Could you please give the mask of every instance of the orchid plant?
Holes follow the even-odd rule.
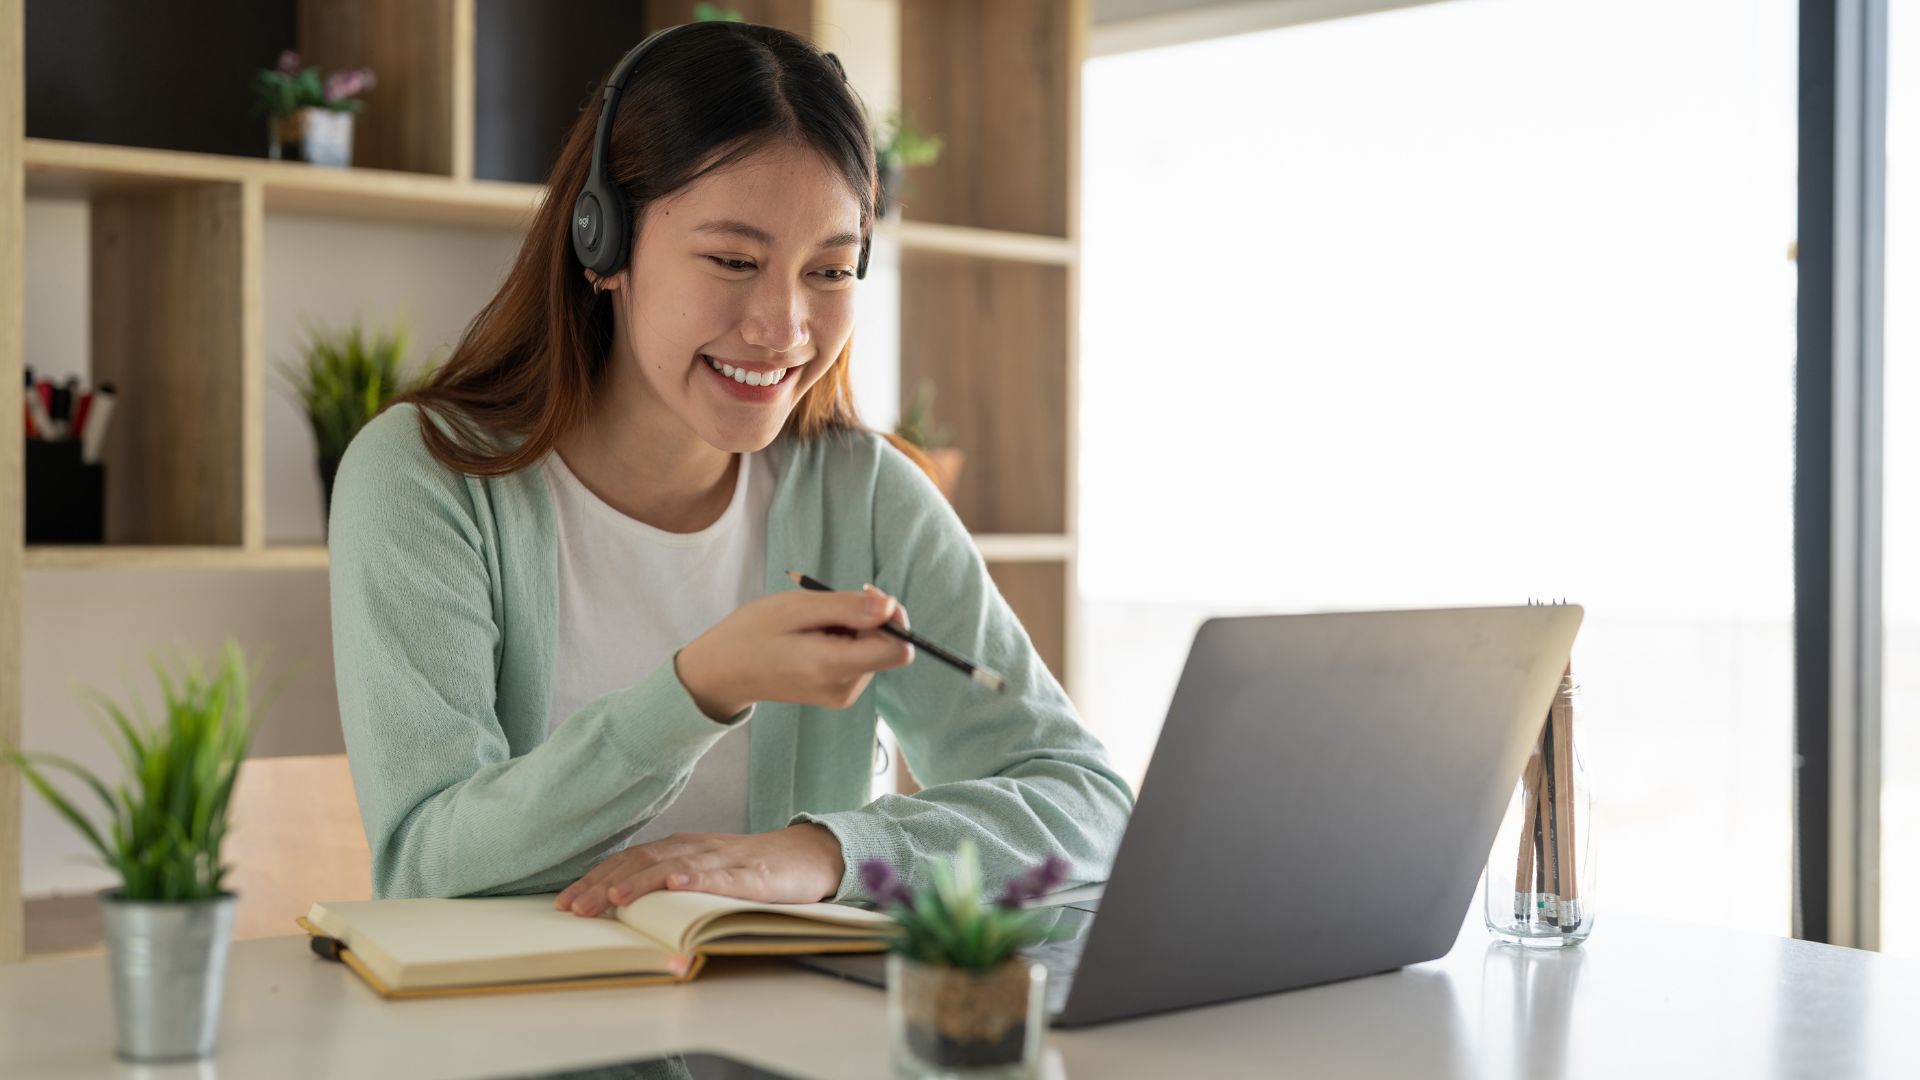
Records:
[[[274,69],[261,69],[255,73],[254,87],[258,109],[276,118],[291,116],[304,106],[356,113],[361,112],[365,104],[356,96],[378,85],[372,69],[364,67],[337,70],[322,78],[318,67],[303,67],[297,51],[283,50]]]
[[[961,840],[952,863],[932,861],[928,868],[928,882],[910,891],[887,861],[869,858],[861,866],[861,880],[879,908],[892,915],[905,931],[892,942],[891,949],[923,964],[943,965],[982,971],[993,969],[1022,949],[1055,939],[1049,911],[1025,909],[1026,903],[1058,889],[1065,879],[1067,862],[1055,853],[1011,882],[993,903],[985,903],[977,849],[971,840]]]

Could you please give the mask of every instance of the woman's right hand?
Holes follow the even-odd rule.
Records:
[[[914,646],[877,628],[890,621],[904,629],[911,628],[904,608],[892,597],[867,584],[861,592],[797,590],[774,592],[746,603],[679,650],[676,667],[680,680],[705,714],[722,722],[755,701],[770,700],[837,708],[851,706],[877,671],[904,666],[914,658]]]

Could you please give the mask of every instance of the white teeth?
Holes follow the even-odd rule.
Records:
[[[740,383],[753,386],[770,386],[782,380],[789,369],[782,369],[765,375],[737,368],[703,355],[703,359],[709,366]]]

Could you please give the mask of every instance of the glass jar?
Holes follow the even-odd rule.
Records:
[[[1595,919],[1592,902],[1594,875],[1591,791],[1574,736],[1574,688],[1569,668],[1525,766],[1488,859],[1484,880],[1485,922],[1490,933],[1503,942],[1532,948],[1556,948],[1579,944],[1590,935]]]
[[[988,971],[921,963],[896,952],[887,956],[887,996],[893,1059],[897,1076],[940,1079],[1037,1078],[1045,1034],[1045,966],[1019,955]]]

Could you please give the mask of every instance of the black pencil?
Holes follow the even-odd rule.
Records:
[[[889,622],[881,625],[879,629],[908,642],[952,666],[970,677],[973,681],[996,691],[1005,691],[1007,683],[1004,677],[988,668],[958,655],[943,647]],[[830,587],[804,574],[789,570],[786,575],[804,588],[817,591],[835,591]]]

